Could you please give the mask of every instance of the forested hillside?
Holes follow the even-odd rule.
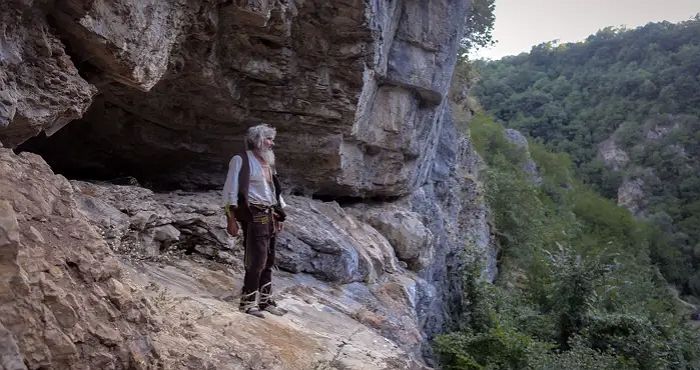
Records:
[[[547,43],[536,46],[528,53],[491,62],[476,62],[480,80],[473,92],[484,109],[506,126],[518,129],[553,150],[568,153],[579,177],[609,198],[628,208],[635,214],[652,222],[655,241],[650,251],[652,258],[667,278],[689,293],[700,297],[700,217],[700,17],[681,23],[654,23],[632,30],[605,28],[583,42],[566,44]]]
[[[486,115],[479,114],[469,124],[472,141],[488,166],[483,174],[486,199],[493,213],[493,227],[502,253],[498,280],[493,285],[482,282],[478,275],[478,267],[464,277],[467,314],[458,330],[437,339],[436,346],[443,369],[697,369],[700,365],[698,332],[688,326],[688,308],[675,298],[649,260],[649,252],[658,247],[658,239],[653,229],[575,179],[568,155],[552,153],[540,145],[523,146],[516,133],[506,130]]]

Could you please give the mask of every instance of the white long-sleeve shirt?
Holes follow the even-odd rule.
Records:
[[[266,180],[262,165],[252,151],[248,150],[247,154],[250,170],[248,194],[248,199],[249,203],[271,206],[277,204],[275,193],[274,184]],[[236,154],[230,161],[228,171],[224,185],[222,202],[224,206],[237,206],[239,187],[239,176],[242,165],[242,157]],[[286,205],[280,194],[280,205],[284,208]]]

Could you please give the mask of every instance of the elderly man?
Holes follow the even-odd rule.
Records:
[[[281,230],[285,215],[283,210],[284,202],[280,194],[281,190],[275,169],[275,160],[273,149],[276,130],[266,123],[249,128],[245,140],[245,151],[233,157],[230,161],[223,192],[223,197],[227,219],[227,232],[233,236],[238,236],[242,228],[245,251],[245,275],[239,309],[243,312],[262,318],[264,317],[263,310],[278,316],[287,312],[278,306],[271,296],[272,290],[272,269],[275,257],[275,235]]]

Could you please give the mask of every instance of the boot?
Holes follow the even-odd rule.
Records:
[[[270,313],[277,316],[282,316],[289,312],[287,310],[283,308],[279,307],[275,301],[269,298],[264,301],[266,302],[259,305],[261,309]]]
[[[288,310],[278,307],[274,305],[268,305],[262,310],[264,310],[274,315],[278,316],[282,316],[289,312],[288,311]]]
[[[242,294],[240,301],[239,307],[239,311],[261,318],[264,318],[265,316],[262,311],[258,306],[257,301],[257,291],[246,294]]]
[[[265,316],[263,313],[260,309],[256,307],[251,307],[253,308],[244,309],[240,309],[240,311],[250,315],[255,316],[259,318],[265,318]]]
[[[259,303],[259,307],[264,310],[272,314],[277,316],[281,316],[289,312],[281,307],[278,307],[277,303],[273,300],[271,292],[271,281],[266,284],[262,286],[260,290]]]

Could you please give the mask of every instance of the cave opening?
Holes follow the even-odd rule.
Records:
[[[153,118],[147,113],[134,113],[123,108],[117,97],[100,94],[95,96],[92,104],[81,119],[72,121],[49,137],[42,133],[27,140],[15,148],[15,152],[30,152],[40,155],[52,168],[54,172],[75,180],[107,182],[122,185],[137,185],[158,192],[165,192],[177,190],[192,191],[207,191],[222,189],[230,157],[242,143],[232,139],[241,136],[238,132],[229,134],[228,130],[237,130],[237,127],[221,129],[195,130],[180,125],[176,122],[162,122]]]
[[[18,145],[14,149],[15,153],[29,152],[41,156],[49,165],[54,173],[62,175],[69,179],[92,182],[105,182],[117,185],[136,185],[154,190],[159,189],[159,184],[151,182],[138,167],[115,154],[118,144],[108,145],[90,139],[95,130],[94,126],[104,122],[104,109],[105,103],[101,92],[94,96],[93,101],[81,119],[71,121],[52,135],[47,136],[45,132],[41,132]],[[88,57],[84,57],[80,52],[76,50],[61,28],[55,16],[47,16],[47,22],[56,30],[55,34],[62,42],[66,55],[70,58],[78,73],[83,79],[99,89],[103,85],[110,82],[104,78],[102,71]]]
[[[28,152],[41,156],[49,165],[55,174],[60,174],[69,179],[92,182],[105,182],[117,185],[134,185],[143,187],[153,190],[164,190],[162,186],[152,182],[132,164],[113,155],[113,149],[109,147],[100,148],[102,154],[93,156],[81,153],[89,147],[94,148],[93,144],[81,137],[71,137],[69,131],[64,128],[50,137],[42,133],[25,141],[14,149],[15,153]],[[81,120],[77,120],[68,124],[67,126],[79,126],[71,128],[76,130],[91,124]],[[66,140],[70,140],[70,145],[65,145]],[[112,158],[108,161],[102,160],[104,158]]]

